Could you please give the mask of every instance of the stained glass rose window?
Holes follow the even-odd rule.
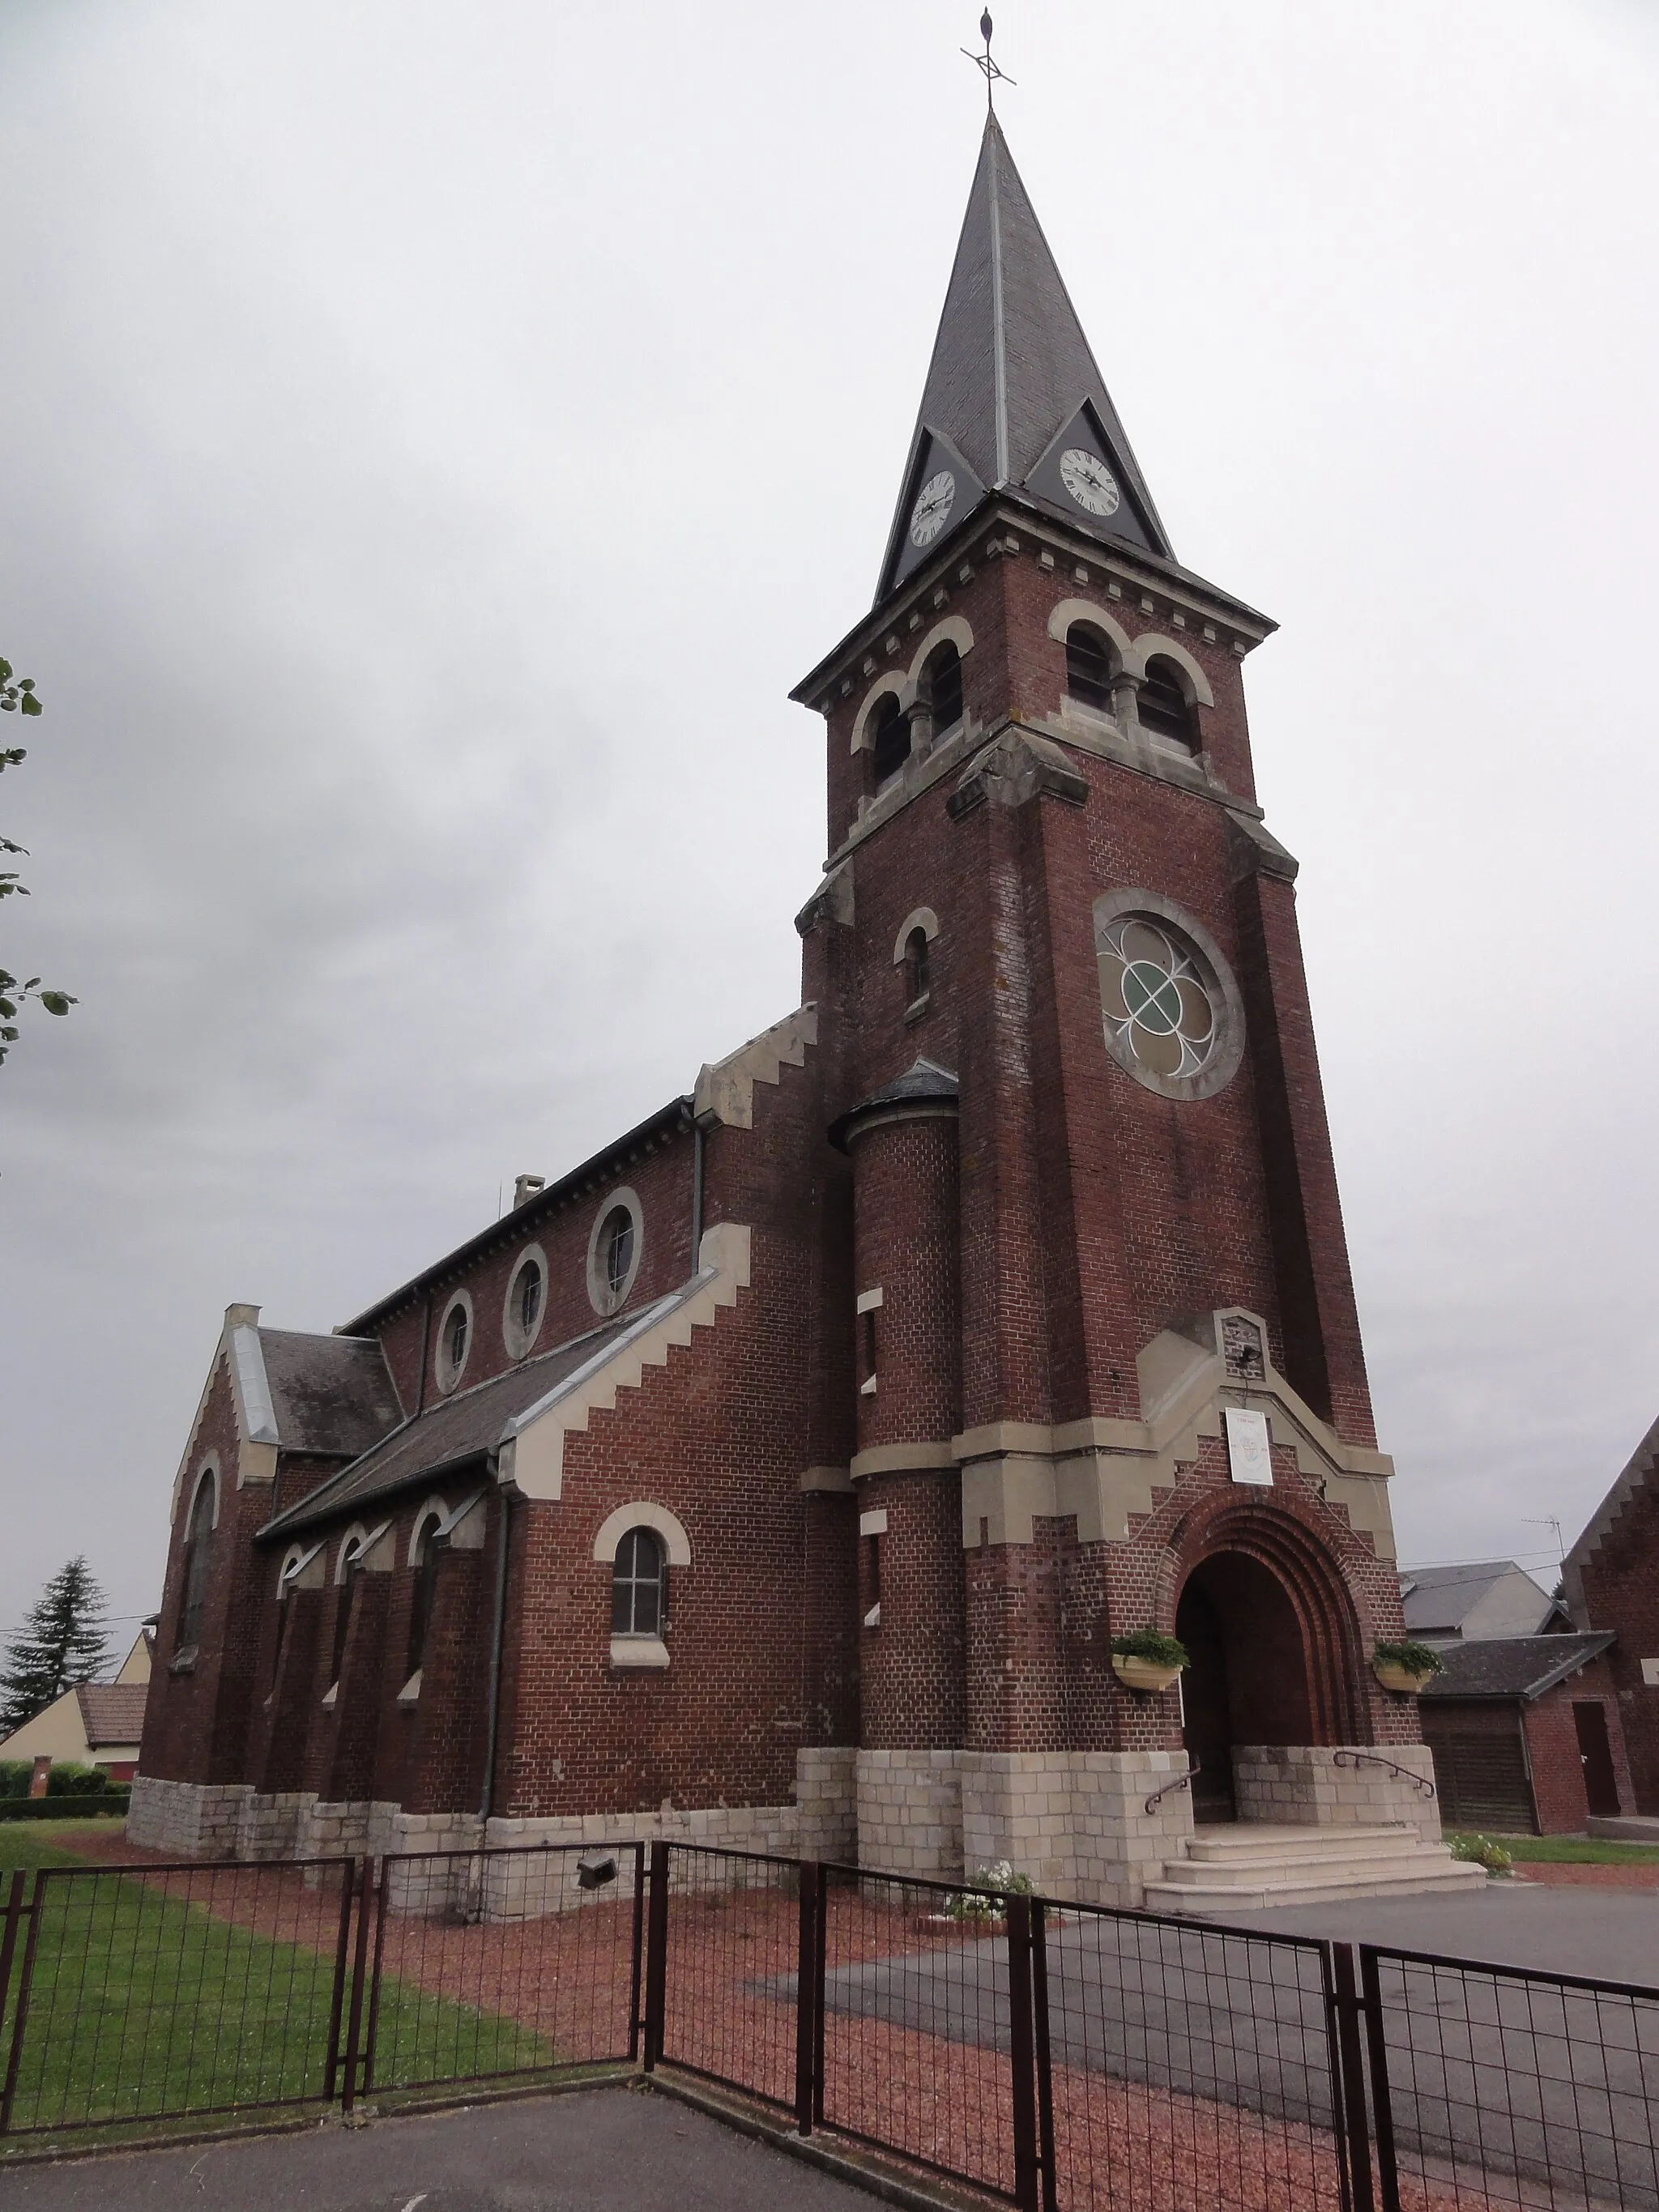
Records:
[[[1218,1037],[1218,1011],[1200,955],[1178,931],[1141,914],[1118,917],[1103,931],[1098,951],[1098,969],[1108,1036],[1123,1058],[1164,1079],[1190,1079],[1202,1073]]]

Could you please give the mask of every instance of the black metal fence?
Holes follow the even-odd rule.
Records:
[[[715,1848],[656,1843],[597,1851],[567,1846],[264,1864],[58,1868],[12,1875],[0,1920],[0,2136],[14,2139],[426,2093],[459,2085],[532,2083],[587,2068],[671,2068],[759,2099],[803,2135],[826,2129],[1036,2212],[1099,2205],[1117,2212],[1514,2212],[1613,2205],[1659,2212],[1659,1993],[1383,1948],[1283,1936]]]

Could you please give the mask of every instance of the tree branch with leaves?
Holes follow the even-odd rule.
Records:
[[[76,999],[61,990],[44,987],[38,975],[21,982],[4,967],[0,967],[0,1063],[20,1034],[15,1020],[23,1004],[33,999],[50,1014],[65,1016]],[[21,714],[24,717],[38,716],[44,711],[33,678],[15,677],[10,663],[0,657],[0,712]],[[29,893],[15,872],[0,871],[0,898]],[[20,765],[27,756],[25,747],[0,748],[0,771]],[[27,848],[0,834],[0,857],[27,856]]]

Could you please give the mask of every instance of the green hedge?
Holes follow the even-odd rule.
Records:
[[[83,1819],[97,1815],[124,1816],[129,1807],[131,1790],[125,1785],[112,1785],[102,1792],[76,1796],[49,1796],[40,1798],[0,1798],[0,1821]]]
[[[54,1764],[48,1772],[47,1796],[83,1797],[103,1793],[108,1785],[109,1778],[103,1769],[94,1766],[65,1762]]]
[[[27,1796],[33,1772],[33,1762],[28,1760],[2,1760],[0,1764],[0,1799]]]

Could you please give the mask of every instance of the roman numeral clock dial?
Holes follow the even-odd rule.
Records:
[[[950,471],[941,471],[934,474],[922,488],[915,504],[909,523],[909,538],[914,545],[921,549],[930,544],[944,529],[952,507],[956,493],[956,481]]]
[[[1121,495],[1118,485],[1104,462],[1086,449],[1073,448],[1063,453],[1060,463],[1060,479],[1067,493],[1086,513],[1101,517],[1111,515],[1120,505]]]

